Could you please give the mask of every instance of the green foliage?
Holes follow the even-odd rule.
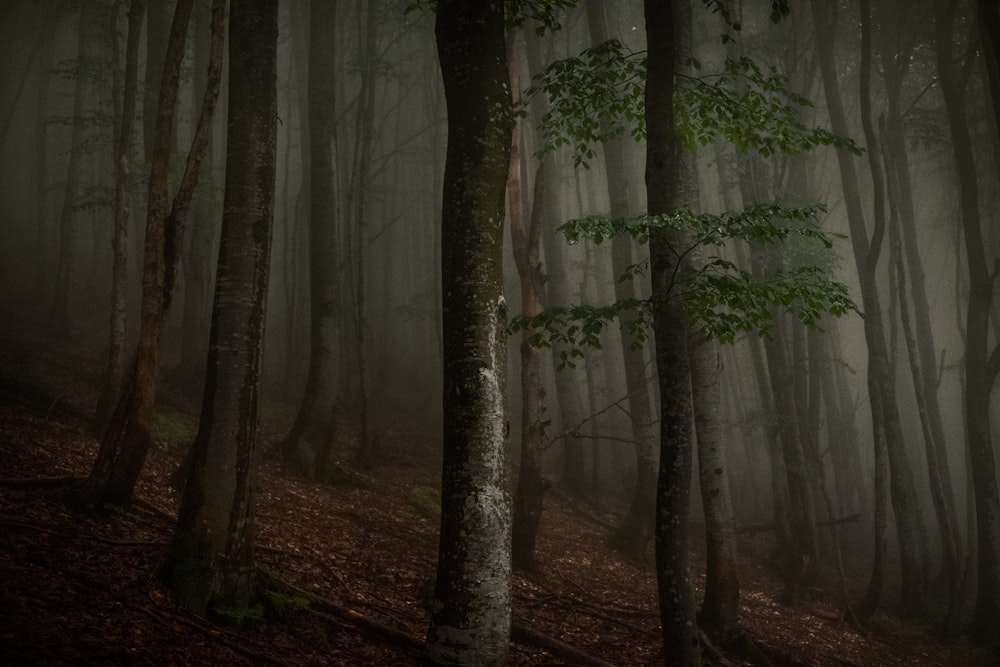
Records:
[[[561,30],[561,25],[558,19],[558,13],[564,10],[571,9],[578,5],[581,0],[505,0],[505,22],[508,28],[519,27],[529,20],[536,22],[535,32],[539,35],[543,35],[547,32],[555,32]],[[424,9],[437,10],[437,0],[412,0],[404,10],[404,14]]]
[[[250,606],[228,607],[217,607],[212,610],[215,616],[225,619],[235,626],[242,626],[248,622],[263,622],[265,619],[263,604],[259,603]]]
[[[720,247],[733,240],[776,249],[760,278],[717,255],[709,256],[693,270],[679,270],[661,298],[682,295],[687,318],[702,334],[723,343],[732,343],[738,335],[750,332],[767,336],[773,331],[775,309],[791,315],[807,326],[815,327],[824,314],[840,316],[857,309],[845,285],[828,279],[834,236],[819,230],[815,217],[825,209],[822,205],[788,207],[777,204],[751,204],[742,211],[726,212],[720,215],[696,214],[686,209],[668,215],[621,218],[591,216],[571,221],[559,228],[571,244],[585,239],[598,243],[625,233],[644,244],[655,230],[686,230],[687,246],[669,248],[679,268],[687,255],[697,249]],[[652,317],[651,301],[630,299],[603,306],[578,305],[548,309],[535,317],[515,317],[508,326],[511,332],[531,330],[530,343],[538,348],[561,345],[559,369],[575,365],[574,361],[582,357],[584,348],[601,348],[600,334],[617,319],[634,349],[644,343]],[[625,278],[644,271],[644,265],[634,265],[627,270]]]
[[[616,320],[621,321],[623,330],[630,336],[630,348],[639,349],[646,340],[646,332],[651,321],[650,302],[636,299],[625,299],[606,306],[578,305],[566,307],[552,307],[535,316],[519,316],[512,319],[507,327],[510,334],[526,330],[531,332],[529,339],[531,345],[538,348],[547,348],[561,344],[559,369],[576,367],[576,361],[584,356],[583,348],[602,349],[600,337],[604,329]]]
[[[743,153],[756,153],[766,157],[778,152],[794,155],[819,146],[832,146],[860,154],[861,150],[851,140],[839,137],[822,128],[808,128],[799,119],[800,111],[813,105],[808,99],[790,90],[786,78],[773,67],[766,72],[748,57],[725,60],[722,72],[699,76],[680,83],[675,102],[683,141],[689,147],[708,145],[720,140],[728,141]]]
[[[440,492],[438,489],[427,486],[418,485],[412,488],[407,500],[410,505],[423,515],[431,519],[438,520],[441,510],[441,501]]]
[[[197,425],[194,420],[189,416],[168,408],[159,407],[153,416],[151,427],[151,436],[157,443],[161,443],[173,448],[187,448],[195,438]]]
[[[621,136],[627,131],[637,140],[645,136],[644,113],[645,59],[629,51],[620,41],[612,39],[585,50],[578,56],[556,61],[533,77],[533,82],[526,92],[527,99],[543,93],[548,96],[551,107],[542,119],[544,144],[539,152],[543,154],[566,145],[573,146],[575,163],[586,167],[594,156],[594,145]]]
[[[744,153],[757,153],[766,157],[778,152],[796,154],[818,146],[832,146],[862,153],[854,142],[822,128],[805,126],[798,118],[801,111],[812,106],[809,100],[789,89],[787,79],[773,68],[766,72],[747,57],[725,60],[721,72],[700,74],[678,80],[675,105],[682,140],[688,148],[723,141],[731,143]],[[551,108],[541,119],[544,141],[539,153],[543,154],[564,146],[572,146],[576,165],[588,166],[595,153],[594,145],[623,135],[627,130],[634,139],[645,139],[644,96],[646,65],[644,54],[630,52],[619,40],[610,40],[582,52],[579,56],[556,61],[535,76],[526,96],[547,95]],[[688,64],[700,71],[702,64],[692,58]]]
[[[309,608],[310,603],[308,599],[289,592],[267,589],[263,593],[268,609],[274,613],[279,620],[286,622],[292,621],[298,613]]]

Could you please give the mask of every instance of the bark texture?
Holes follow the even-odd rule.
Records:
[[[1000,259],[996,259],[992,268],[988,265],[980,215],[980,202],[975,154],[965,108],[967,101],[963,85],[966,78],[955,66],[954,29],[957,1],[935,3],[936,50],[940,83],[945,105],[957,172],[961,226],[964,239],[968,269],[969,291],[966,315],[966,342],[964,364],[966,433],[975,503],[977,546],[977,582],[975,607],[972,622],[972,634],[982,641],[996,641],[996,630],[1000,625],[1000,490],[997,479],[995,454],[991,436],[990,397],[1000,369],[1000,345],[989,348],[990,311],[994,306],[994,285],[1000,270]],[[991,50],[989,55],[995,62],[987,70],[992,74],[996,69],[996,52]]]
[[[277,103],[276,84],[277,0],[233,0],[230,27],[229,109],[225,203],[212,318],[207,378],[198,433],[193,447],[191,473],[186,484],[174,536],[160,572],[181,603],[200,613],[248,607],[256,597],[253,545],[254,474],[256,468],[260,386],[260,370],[274,200]]]
[[[303,401],[292,429],[282,446],[283,456],[299,473],[309,479],[325,478],[335,427],[338,360],[337,321],[339,286],[337,218],[337,205],[335,197],[336,117],[332,112],[336,103],[335,68],[336,1],[312,3],[309,22],[308,117],[310,140],[310,239],[309,254],[310,306],[310,361]]]
[[[655,528],[656,564],[665,661],[669,665],[701,665],[701,648],[695,619],[693,591],[689,565],[689,522],[692,463],[692,407],[687,342],[688,333],[680,294],[671,287],[680,260],[678,250],[685,247],[685,239],[678,233],[659,229],[650,238],[653,316],[661,403],[660,455]],[[674,126],[673,99],[675,69],[690,42],[690,6],[688,0],[644,0],[648,51],[645,108],[647,131],[647,160],[645,176],[649,214],[666,214],[692,202],[694,193],[693,166],[683,154]]]
[[[448,113],[448,138],[442,209],[443,390],[444,426],[441,524],[437,576],[427,640],[428,658],[440,664],[502,665],[510,637],[511,571],[511,517],[507,449],[506,358],[506,306],[503,294],[502,249],[505,186],[508,166],[512,116],[504,37],[504,3],[500,0],[440,0],[435,29]]]

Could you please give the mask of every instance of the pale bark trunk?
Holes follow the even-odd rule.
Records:
[[[499,0],[471,3],[460,0],[441,0],[438,4],[435,30],[448,110],[448,144],[444,180],[442,223],[442,278],[444,362],[443,389],[444,427],[441,524],[437,576],[427,639],[428,657],[439,664],[501,665],[506,657],[511,625],[511,516],[507,453],[506,348],[506,306],[503,294],[502,249],[505,187],[509,156],[512,115],[504,41],[504,4]]]

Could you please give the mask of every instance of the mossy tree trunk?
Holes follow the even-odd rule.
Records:
[[[252,606],[257,594],[253,547],[253,535],[261,360],[275,189],[277,98],[277,0],[232,0],[229,26],[230,40],[229,105],[225,201],[212,317],[206,385],[198,433],[192,451],[190,472],[179,511],[178,522],[159,573],[182,604],[200,613]]]
[[[505,189],[513,118],[505,51],[504,3],[500,0],[441,0],[437,5],[436,35],[448,113],[448,140],[444,179],[442,223],[443,375],[444,434],[442,480],[442,509],[437,577],[427,640],[428,658],[446,664],[500,665],[506,656],[511,624],[511,515],[507,452],[506,358],[506,307],[503,295],[502,257]]]

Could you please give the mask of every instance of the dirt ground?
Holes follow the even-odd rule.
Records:
[[[437,523],[425,500],[436,485],[434,441],[386,425],[379,436],[387,454],[379,468],[334,487],[307,483],[285,469],[273,448],[278,434],[265,432],[257,511],[257,557],[262,568],[297,589],[270,605],[266,621],[249,620],[238,630],[215,626],[178,608],[154,576],[180,500],[167,483],[181,456],[179,448],[158,439],[151,451],[132,506],[101,517],[75,516],[62,500],[76,478],[87,474],[98,447],[82,411],[72,408],[72,390],[37,389],[14,376],[31,364],[7,348],[0,374],[0,550],[0,663],[7,665],[417,665],[428,618],[424,602],[430,594],[437,548]],[[632,666],[662,664],[653,562],[631,562],[605,546],[608,524],[615,519],[554,492],[548,494],[538,548],[539,572],[514,576],[514,632],[507,665],[615,664]],[[741,538],[742,626],[774,665],[1000,665],[997,657],[964,644],[939,642],[927,626],[880,613],[866,634],[840,620],[837,586],[813,589],[793,608],[778,603],[782,587],[766,563],[770,537],[766,533]],[[709,665],[752,664],[707,646],[704,655]],[[703,578],[703,553],[693,553],[694,572]]]

